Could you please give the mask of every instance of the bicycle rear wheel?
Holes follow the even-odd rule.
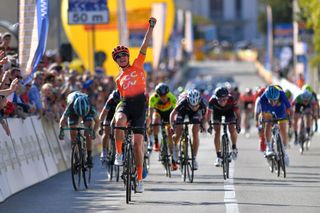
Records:
[[[161,150],[161,156],[163,163],[164,169],[165,167],[165,172],[167,177],[171,178],[170,161],[170,157],[168,153],[168,148],[166,138],[164,137],[163,141],[162,139]]]
[[[72,147],[71,164],[71,172],[73,187],[75,191],[79,190],[81,181],[81,160],[79,150],[79,148],[77,144],[74,144]]]
[[[180,167],[181,177],[184,182],[186,181],[186,153],[185,155],[186,151],[185,138],[183,138],[180,142],[179,148],[180,152],[179,155]]]
[[[186,168],[187,166],[187,171],[189,182],[192,183],[194,178],[194,161],[193,148],[192,143],[190,138],[188,138],[188,139],[187,156],[186,156],[188,160],[187,164]]]

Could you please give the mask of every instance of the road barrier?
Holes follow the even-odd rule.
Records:
[[[7,119],[8,124],[12,134],[9,137],[0,126],[0,202],[4,201],[8,197],[30,186],[40,182],[70,168],[71,146],[69,134],[65,134],[65,140],[63,141],[58,140],[59,128],[57,123],[43,119],[39,119],[35,116],[32,116],[25,119],[11,118]],[[100,137],[94,141],[94,153],[100,150]]]

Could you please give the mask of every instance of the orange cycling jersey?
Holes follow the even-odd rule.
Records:
[[[117,86],[119,90],[121,97],[127,98],[137,96],[137,95],[145,93],[146,89],[146,74],[143,68],[143,64],[145,59],[145,55],[139,53],[138,57],[135,59],[133,65],[128,67],[124,69],[116,79]]]

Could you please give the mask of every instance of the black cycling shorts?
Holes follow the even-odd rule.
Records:
[[[162,121],[166,123],[169,123],[170,121],[170,113],[172,112],[172,108],[171,110],[165,111],[156,110],[158,111],[156,112],[160,115],[161,121]]]
[[[232,109],[230,110],[224,111],[218,110],[214,110],[213,113],[213,121],[216,122],[221,122],[221,117],[224,116],[225,116],[225,122],[228,122],[235,121],[236,117],[233,110]]]
[[[79,121],[79,116],[75,113],[73,108],[71,108],[70,114],[68,118],[68,122],[69,126],[72,125],[78,125]],[[92,106],[90,106],[90,110],[88,114],[87,115],[83,117],[83,122],[89,121],[93,121],[97,114],[97,113],[94,107]]]
[[[134,127],[143,127],[145,126],[146,108],[146,96],[143,94],[141,94],[131,98],[124,98],[122,99],[117,107],[116,111],[124,113],[127,117],[127,121],[130,122],[131,126]],[[133,130],[134,135],[135,134],[140,134],[144,135],[144,131],[139,129],[140,130]]]
[[[193,111],[185,111],[183,112],[178,112],[175,122],[176,124],[183,123],[185,119],[186,116],[188,116],[189,120],[189,122],[197,124],[201,123],[201,122],[203,118],[201,111],[191,112]]]

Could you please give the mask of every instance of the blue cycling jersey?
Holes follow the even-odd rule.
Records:
[[[268,100],[266,96],[266,92],[264,92],[259,101],[261,106],[261,109],[263,113],[270,113],[274,112],[276,115],[278,119],[282,119],[287,118],[286,110],[291,107],[291,105],[288,99],[285,94],[282,90],[278,90],[280,91],[280,95],[278,101],[278,103],[274,106],[271,105]]]

